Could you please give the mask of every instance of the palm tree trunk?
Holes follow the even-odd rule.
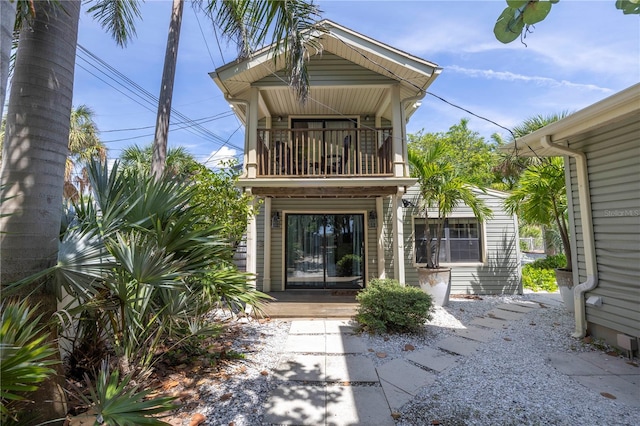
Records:
[[[0,79],[0,118],[3,117],[3,109],[5,101],[5,96],[7,85],[9,70],[10,55],[12,46],[14,24],[16,15],[16,1],[0,0]]]
[[[36,15],[32,28],[23,29],[20,36],[8,109],[2,167],[0,172],[2,209],[0,216],[0,282],[4,285],[29,276],[55,264],[57,258],[58,240],[61,221],[64,174],[68,147],[69,127],[73,88],[75,57],[80,8],[80,0],[60,2],[36,2]],[[63,418],[66,413],[65,400],[60,384],[63,377],[59,376],[44,383],[34,397],[40,421]],[[21,295],[27,295],[34,302],[40,302],[44,320],[48,320],[57,307],[55,295],[45,283],[32,293],[33,287],[24,289]]]
[[[160,92],[155,134],[153,146],[153,155],[151,169],[152,174],[157,180],[163,173],[165,168],[167,147],[173,88],[177,61],[177,57],[182,17],[184,5],[184,0],[173,0],[172,12],[167,43],[163,73]]]

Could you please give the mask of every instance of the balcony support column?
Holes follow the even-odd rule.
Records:
[[[391,86],[392,125],[393,132],[392,147],[392,155],[393,173],[395,177],[405,177],[405,162],[403,156],[404,149],[403,148],[404,123],[402,121],[402,105],[400,95],[400,87],[397,83],[396,85]]]
[[[271,197],[265,197],[263,207],[264,229],[264,238],[263,247],[264,257],[263,262],[264,268],[263,272],[262,289],[263,292],[271,292],[271,235],[272,199]]]
[[[378,278],[382,279],[386,278],[385,263],[386,263],[385,259],[384,238],[385,237],[384,230],[384,218],[383,197],[376,197],[377,230],[377,274]]]
[[[248,108],[247,126],[246,130],[248,137],[247,165],[246,166],[248,178],[257,178],[257,149],[258,139],[257,135],[258,121],[258,109],[260,96],[259,89],[253,86],[250,90],[250,100]]]
[[[393,224],[393,240],[394,262],[394,278],[404,285],[405,283],[404,237],[403,232],[403,215],[402,200],[403,192],[399,191],[396,195],[392,196]]]
[[[257,224],[256,215],[251,215],[247,225],[247,235],[246,239],[247,243],[246,266],[246,272],[252,274],[254,277],[252,284],[255,288],[257,277]],[[251,208],[255,209],[258,203],[256,197],[252,197],[251,204]],[[251,194],[251,188],[245,190]]]

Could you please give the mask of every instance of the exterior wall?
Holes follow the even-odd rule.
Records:
[[[640,338],[640,144],[640,121],[637,116],[623,122],[610,125],[572,139],[569,143],[570,148],[583,151],[587,156],[598,279],[598,286],[592,291],[585,294],[585,299],[591,296],[601,296],[603,303],[601,307],[586,307],[586,314],[589,332],[596,337],[605,339],[610,343],[616,344],[616,333],[623,333]],[[584,247],[577,184],[575,161],[570,160],[571,188],[570,198],[573,204],[574,221],[572,230],[575,236],[578,270],[574,272],[574,281],[578,278],[580,283],[586,280]]]
[[[502,203],[506,195],[495,191],[486,193],[476,192],[493,212],[493,218],[482,224],[483,231],[481,238],[483,262],[466,264],[453,263],[440,265],[452,267],[451,279],[452,283],[451,294],[522,294],[520,275],[520,255],[518,241],[518,231],[516,217],[505,213]],[[416,207],[411,206],[404,209],[405,265],[405,280],[407,284],[418,285],[418,275],[415,262],[415,238],[413,226],[415,218],[421,218],[425,215]],[[471,209],[463,205],[458,208],[450,217],[469,218],[474,216]],[[410,201],[415,206],[419,205],[417,186],[412,186],[403,198]]]
[[[364,214],[365,228],[365,251],[366,257],[365,276],[369,279],[376,276],[377,270],[377,250],[376,229],[367,227],[367,216],[368,212],[375,209],[375,198],[350,199],[304,198],[273,198],[271,202],[271,212],[280,211],[281,227],[271,229],[271,241],[267,243],[271,245],[271,291],[285,291],[284,252],[284,243],[286,223],[285,219],[286,213],[311,213],[315,214],[330,213],[343,213]],[[264,210],[262,207],[258,216],[258,234],[257,238],[258,248],[257,286],[258,290],[263,290],[264,264],[264,230],[265,222],[270,226],[270,218],[265,221]]]

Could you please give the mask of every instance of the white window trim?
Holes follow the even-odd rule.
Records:
[[[475,262],[440,262],[440,266],[447,267],[475,267],[485,265],[487,264],[487,244],[486,221],[481,221],[473,216],[464,215],[452,215],[447,218],[462,219],[475,219],[480,226],[480,235],[478,239],[481,241],[480,252],[481,261]],[[424,221],[425,217],[421,215],[412,215],[411,220],[411,238],[412,244],[411,257],[412,265],[415,267],[426,267],[428,263],[417,263],[416,261],[417,247],[415,229],[416,221],[420,220]]]

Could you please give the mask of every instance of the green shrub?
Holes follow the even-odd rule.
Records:
[[[420,329],[426,321],[431,320],[432,302],[431,297],[417,287],[403,286],[396,280],[386,279],[375,279],[370,281],[367,287],[355,297],[360,304],[356,315],[356,319],[363,329],[372,332],[393,332],[416,331]]]
[[[554,269],[544,269],[535,266],[533,261],[533,263],[524,266],[522,270],[523,287],[535,291],[543,291],[554,292],[558,290],[555,273]]]
[[[538,259],[528,265],[535,269],[550,269],[565,268],[567,264],[565,254],[554,255],[548,256],[544,258]]]

